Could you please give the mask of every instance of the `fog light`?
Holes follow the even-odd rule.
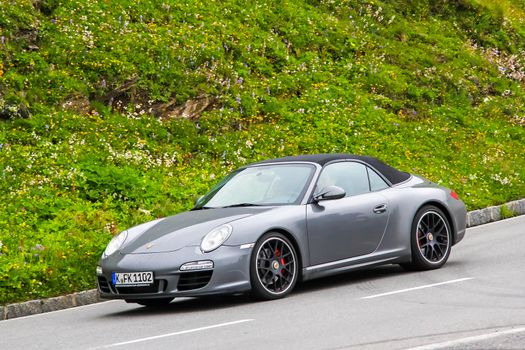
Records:
[[[103,273],[102,267],[101,266],[97,266],[96,269],[96,274],[98,275],[102,275]]]
[[[214,265],[212,261],[208,260],[203,260],[205,261],[201,261],[189,262],[184,264],[180,267],[180,271],[190,271],[199,270],[212,269]]]

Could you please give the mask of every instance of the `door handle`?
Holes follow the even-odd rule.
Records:
[[[386,204],[382,204],[377,206],[373,209],[373,212],[377,214],[382,214],[380,213],[386,212],[387,208],[387,206]]]

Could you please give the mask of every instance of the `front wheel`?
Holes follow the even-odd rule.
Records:
[[[275,232],[269,232],[261,237],[254,247],[250,264],[250,272],[252,291],[255,297],[265,300],[271,300],[285,297],[291,292],[297,282],[298,274],[298,261],[296,252],[290,241],[282,234]]]
[[[432,205],[428,205],[423,207],[419,210],[414,218],[412,226],[411,239],[412,262],[407,264],[400,265],[408,270],[429,270],[439,268],[445,264],[449,257],[451,250],[452,235],[449,222],[443,212],[438,208]]]

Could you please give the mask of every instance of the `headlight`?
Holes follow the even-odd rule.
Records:
[[[152,221],[136,226],[122,232],[116,236],[112,238],[112,239],[107,246],[104,252],[102,257],[105,258],[109,256],[114,253],[123,246],[125,242],[129,242],[133,241],[136,237],[164,219],[163,218]]]
[[[232,230],[232,225],[226,224],[217,227],[208,233],[203,239],[201,243],[201,250],[206,253],[206,252],[210,252],[216,249],[224,243],[228,239],[231,234]]]
[[[111,239],[104,252],[103,257],[104,258],[111,255],[115,252],[122,246],[125,241],[127,237],[127,231],[124,231],[119,234]]]

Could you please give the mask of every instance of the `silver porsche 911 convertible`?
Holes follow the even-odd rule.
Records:
[[[421,177],[397,170],[372,157],[346,154],[320,154],[288,157],[258,162],[234,171],[198,200],[192,210],[139,225],[124,231],[110,241],[96,269],[99,293],[102,298],[119,299],[148,306],[167,305],[174,297],[248,292],[260,299],[276,299],[288,295],[299,280],[306,280],[380,264],[399,264],[407,269],[423,270],[440,268],[448,259],[452,246],[463,239],[466,229],[466,207],[455,192]]]

